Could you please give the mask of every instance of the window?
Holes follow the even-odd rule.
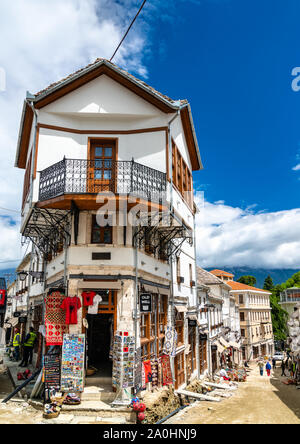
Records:
[[[112,226],[107,226],[103,227],[99,226],[96,219],[96,215],[93,215],[92,220],[92,228],[91,243],[104,244],[112,244]]]
[[[173,141],[172,146],[172,173],[173,183],[181,193],[184,199],[191,208],[193,204],[192,181],[192,175],[188,167],[182,157],[177,147]]]
[[[243,295],[239,295],[239,304],[241,304],[241,306],[244,302]]]
[[[244,337],[245,337],[245,330],[243,329],[241,329],[241,336]]]
[[[245,319],[244,312],[240,312],[240,321],[245,321]]]
[[[140,325],[141,333],[141,337],[142,355],[143,359],[149,359],[155,355],[157,350],[157,354],[161,353],[163,349],[164,341],[164,335],[165,327],[167,323],[167,296],[162,295],[152,294],[152,312],[146,313],[141,314]]]
[[[178,347],[179,346],[184,344],[184,313],[177,312],[176,314],[176,318],[175,322],[177,335],[178,335],[177,340]]]

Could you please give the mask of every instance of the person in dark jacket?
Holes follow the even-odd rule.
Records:
[[[33,350],[37,336],[37,335],[34,331],[33,327],[30,327],[30,331],[29,332],[26,336],[25,341],[23,345],[23,358],[21,363],[20,364],[21,367],[26,367],[28,366],[28,362],[31,355],[31,360],[32,358]]]
[[[272,362],[273,371],[276,367],[276,361],[273,357]]]
[[[282,371],[281,376],[285,376],[286,378],[285,370],[286,366],[286,362],[283,360],[282,359],[281,365],[281,369]]]

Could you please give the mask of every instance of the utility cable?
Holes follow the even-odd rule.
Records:
[[[147,0],[144,0],[139,10],[134,18],[131,23],[122,39],[119,44],[111,58],[110,61],[111,62],[114,57],[125,39],[127,36],[131,28],[138,16],[142,10]]]

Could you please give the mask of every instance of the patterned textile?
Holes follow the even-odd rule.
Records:
[[[177,343],[177,333],[175,327],[166,326],[165,331],[165,338],[163,350],[163,353],[173,357],[175,357],[176,353]]]
[[[143,365],[145,373],[145,382],[147,383],[152,382],[152,376],[151,361],[149,360],[147,360],[143,362]]]
[[[63,334],[68,333],[68,328],[65,322],[65,314],[64,310],[60,308],[65,296],[64,294],[58,291],[54,291],[46,297],[45,304],[45,316],[46,338],[46,346],[63,345]]]
[[[155,358],[151,360],[152,379],[152,387],[157,387],[158,385],[158,360]]]
[[[173,380],[172,375],[170,361],[170,356],[165,354],[163,354],[160,359],[161,360],[162,372],[162,384],[164,385],[168,385],[173,384]]]

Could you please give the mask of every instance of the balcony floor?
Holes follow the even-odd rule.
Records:
[[[122,196],[123,195],[109,196],[105,197],[105,201],[102,203],[97,202],[97,195],[85,193],[86,194],[66,194],[44,201],[40,201],[35,205],[39,208],[71,210],[72,202],[73,201],[79,210],[97,210],[106,204],[110,210],[120,211],[127,206],[127,211],[129,211],[138,204],[140,209],[143,211],[167,211],[167,205],[163,205],[155,202],[150,202],[145,199],[137,198],[135,202],[128,202],[128,195]],[[133,200],[131,196],[129,200]]]

